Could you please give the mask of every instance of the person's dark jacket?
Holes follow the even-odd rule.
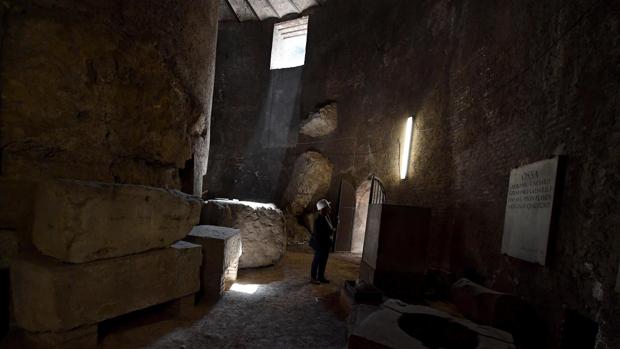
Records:
[[[328,222],[326,216],[320,214],[316,219],[314,223],[314,228],[310,243],[311,247],[315,249],[327,250],[331,248],[332,242],[332,237],[333,231]]]

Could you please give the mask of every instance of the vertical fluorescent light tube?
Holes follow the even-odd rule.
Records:
[[[408,117],[406,124],[405,135],[405,139],[403,151],[401,160],[400,173],[400,179],[406,179],[409,165],[409,161],[412,135],[413,119],[412,117]]]

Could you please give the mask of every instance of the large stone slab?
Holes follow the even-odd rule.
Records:
[[[59,332],[24,332],[25,342],[30,349],[56,349],[60,348],[65,349],[96,349],[98,341],[98,329],[97,325],[86,325],[88,326],[81,327],[67,331]]]
[[[6,178],[0,178],[0,229],[18,230],[29,235],[32,227],[32,223],[34,200],[36,189],[36,184],[30,181]]]
[[[21,256],[14,260],[11,269],[11,279],[14,310],[17,325],[29,331],[38,332],[59,332],[85,325],[93,324],[124,314],[192,294],[200,290],[199,269],[202,261],[201,247],[187,242],[178,242],[170,247],[132,255],[80,264],[63,263],[52,258],[40,255]]]
[[[186,238],[187,241],[202,246],[203,261],[201,269],[201,296],[208,300],[213,300],[218,298],[224,291],[226,281],[232,281],[236,280],[239,261],[242,251],[242,243],[240,233],[238,229],[229,228],[209,225],[195,226]]]
[[[243,251],[239,261],[239,268],[259,267],[273,265],[281,259],[286,250],[286,232],[283,212],[271,204],[265,204],[233,200],[210,200],[205,204],[201,218],[201,224],[221,226],[239,229],[242,241]]]
[[[198,223],[202,202],[197,198],[177,191],[136,185],[127,185],[69,180],[48,181],[39,185],[35,207],[35,221],[33,231],[33,243],[43,253],[67,262],[80,263],[101,259],[128,255],[166,246],[185,237],[192,227]]]
[[[12,259],[16,257],[20,251],[20,241],[18,232],[10,230],[0,230],[0,268],[9,268]]]

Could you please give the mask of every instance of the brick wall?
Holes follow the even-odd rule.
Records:
[[[336,165],[329,197],[336,199],[339,180],[345,178],[358,185],[371,173],[377,174],[385,184],[390,202],[427,206],[433,208],[432,236],[429,248],[433,266],[451,271],[456,276],[476,272],[488,287],[519,294],[536,306],[548,329],[545,347],[552,347],[565,308],[571,309],[599,323],[598,348],[618,348],[620,328],[618,295],[613,291],[620,252],[619,157],[620,125],[618,114],[618,70],[620,59],[618,4],[612,1],[533,1],[501,2],[486,0],[417,2],[401,0],[359,1],[333,0],[311,11],[306,63],[304,67],[300,119],[326,101],[338,101],[339,125],[335,133],[319,140],[300,136],[297,145],[287,150],[288,159],[310,148],[322,152]],[[548,266],[537,266],[501,255],[500,251],[509,174],[512,168],[562,153],[568,159],[558,230],[550,241]],[[398,179],[399,144],[407,116],[416,116],[414,146],[408,180]],[[271,23],[263,23],[267,37]]]

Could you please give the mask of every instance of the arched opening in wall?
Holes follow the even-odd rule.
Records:
[[[364,245],[369,204],[374,203],[383,203],[385,200],[385,192],[382,184],[378,177],[370,175],[367,180],[361,183],[356,190],[356,204],[352,235],[351,250],[352,253],[362,253]]]
[[[184,168],[179,170],[179,176],[181,183],[181,191],[188,194],[193,195],[193,191],[194,183],[193,181],[194,177],[194,159],[192,155],[192,158],[186,161]]]

